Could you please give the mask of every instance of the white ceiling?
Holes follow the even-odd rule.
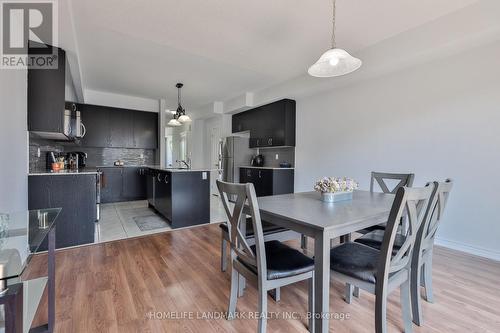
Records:
[[[228,99],[248,91],[255,91],[304,75],[309,67],[330,44],[331,4],[330,0],[214,0],[210,1],[176,0],[89,0],[81,1],[67,0],[72,8],[71,20],[62,20],[60,29],[73,29],[76,42],[69,46],[78,57],[82,89],[88,89],[158,99],[166,97],[168,106],[175,107],[176,101],[175,83],[179,81],[186,84],[183,93],[184,105],[188,110],[200,108],[215,101]],[[354,54],[368,47],[478,1],[472,0],[337,0],[337,44]]]

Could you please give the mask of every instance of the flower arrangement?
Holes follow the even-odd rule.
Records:
[[[326,193],[352,192],[358,188],[358,183],[354,180],[350,178],[342,177],[344,178],[329,177],[325,177],[315,183],[314,189],[322,194]]]

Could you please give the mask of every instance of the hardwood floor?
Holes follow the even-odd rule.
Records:
[[[228,304],[230,272],[220,272],[220,236],[218,224],[174,231],[137,238],[104,243],[57,252],[56,259],[57,270],[56,275],[56,332],[256,332],[257,320],[251,318],[232,320],[198,318],[204,315],[215,315],[225,312]],[[434,270],[435,304],[423,303],[424,327],[414,326],[414,332],[498,332],[500,325],[500,290],[499,285],[500,263],[437,247],[435,251]],[[372,332],[374,328],[374,297],[362,292],[361,297],[348,306],[343,300],[343,285],[333,282],[331,290],[331,311],[350,316],[342,320],[330,320],[330,332]],[[268,321],[268,332],[307,332],[307,320],[304,316],[307,310],[307,286],[305,282],[282,288],[281,302],[269,301],[269,313],[279,313],[290,312],[289,319],[277,318]],[[389,332],[402,332],[402,323],[399,302],[399,292],[395,292],[390,297],[388,312]],[[249,317],[257,311],[257,295],[254,286],[248,286],[244,296],[238,299],[237,310],[244,313]],[[26,276],[31,278],[45,274],[46,255],[39,255],[34,257]],[[34,323],[46,319],[41,306]]]

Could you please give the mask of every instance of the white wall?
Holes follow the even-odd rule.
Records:
[[[113,93],[86,89],[84,91],[84,101],[86,104],[90,104],[107,106],[121,108],[132,109],[145,111],[158,112],[159,110],[159,103],[157,99],[152,99],[134,96]]]
[[[498,174],[500,167],[500,42],[419,66],[338,90],[297,100],[296,192],[311,190],[313,183],[317,178],[328,175],[355,177],[363,188],[368,189],[370,171],[406,172],[411,171],[416,174],[416,186],[424,185],[426,181],[453,178],[456,184],[451,196],[445,218],[438,235],[441,244],[500,260],[500,219],[498,213],[500,201],[500,178]]]
[[[0,212],[7,212],[23,211],[27,209],[27,201],[28,147],[27,124],[27,70],[0,70]]]

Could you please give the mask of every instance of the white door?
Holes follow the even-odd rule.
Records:
[[[211,171],[211,194],[218,195],[218,191],[216,185],[216,179],[218,179],[221,174],[222,170],[219,170],[220,149],[219,149],[221,137],[221,129],[217,126],[213,126],[210,131],[211,152],[210,157],[211,155],[210,164],[210,169],[215,171]]]

